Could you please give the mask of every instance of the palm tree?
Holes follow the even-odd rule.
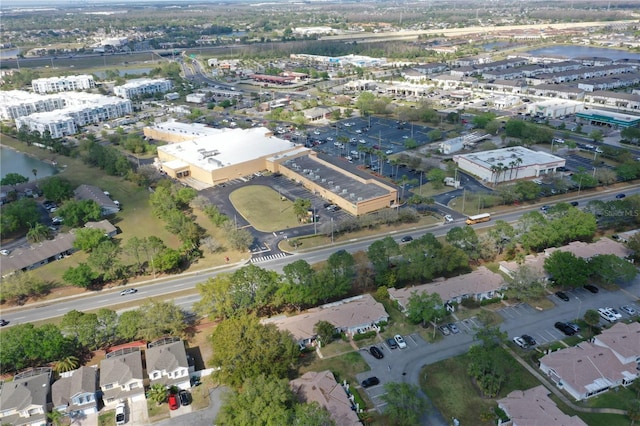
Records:
[[[28,241],[34,243],[43,241],[48,238],[50,234],[49,230],[46,226],[41,223],[37,223],[37,224],[29,229],[26,236]]]
[[[54,364],[53,370],[58,373],[66,372],[71,371],[77,368],[79,364],[79,360],[77,357],[70,355],[59,361]]]
[[[518,157],[513,161],[516,163],[516,173],[515,178],[517,179],[519,169],[520,165],[523,161],[522,158]]]
[[[159,405],[166,401],[168,392],[168,389],[162,384],[157,383],[152,385],[149,390],[147,394],[147,398],[152,401],[156,402],[157,405]]]
[[[65,415],[61,412],[55,409],[54,409],[49,413],[47,413],[47,417],[54,426],[60,426]]]

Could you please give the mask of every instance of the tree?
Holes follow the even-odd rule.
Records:
[[[478,246],[479,240],[475,231],[472,227],[467,226],[463,227],[454,227],[449,230],[446,235],[446,241],[453,246],[458,248],[466,253],[471,259],[476,260],[479,258],[479,253]]]
[[[108,238],[105,234],[103,230],[95,228],[80,228],[75,231],[76,238],[73,243],[74,248],[88,252],[91,252],[93,248],[97,247],[102,241],[106,241]]]
[[[640,399],[634,399],[629,402],[629,405],[627,411],[627,415],[631,421],[631,426],[635,426],[634,425],[636,421],[640,421]]]
[[[421,396],[421,392],[418,386],[407,383],[401,383],[391,382],[384,385],[385,392],[381,397],[383,401],[387,404],[384,408],[384,412],[394,425],[403,426],[410,426],[419,424],[421,416],[428,410],[428,404],[426,399]]]
[[[187,325],[184,313],[177,305],[172,302],[159,301],[151,299],[142,304],[139,309],[141,316],[141,321],[138,325],[137,337],[149,341],[164,336],[184,336]]]
[[[49,200],[54,201],[59,203],[64,200],[71,198],[73,194],[72,184],[67,180],[57,176],[47,178],[41,185],[41,188],[45,197]]]
[[[212,333],[211,340],[214,351],[209,364],[216,367],[220,367],[220,371],[214,373],[221,382],[238,388],[246,379],[255,378],[263,374],[273,377],[285,377],[294,364],[299,355],[300,349],[288,332],[279,331],[274,324],[261,324],[256,316],[250,315],[240,315],[221,322]]]
[[[3,238],[13,233],[26,230],[31,226],[35,226],[40,221],[40,214],[39,207],[33,199],[29,198],[24,198],[3,206],[2,207],[2,213],[0,216],[0,231],[2,234]]]
[[[92,285],[93,282],[96,278],[96,274],[87,263],[81,263],[76,267],[69,267],[63,274],[63,279],[70,284],[77,287],[88,288]]]
[[[598,312],[593,309],[589,309],[585,312],[584,317],[584,321],[589,325],[591,332],[592,336],[593,334],[593,328],[598,325],[599,325],[600,321],[600,316]]]
[[[167,400],[169,390],[165,385],[158,383],[151,385],[147,394],[147,399],[148,399],[154,402],[159,406]]]
[[[79,360],[76,356],[70,355],[56,362],[55,363],[53,368],[56,373],[62,373],[74,370],[78,368],[79,364]]]
[[[553,278],[556,284],[561,287],[580,287],[587,283],[589,277],[591,272],[587,262],[584,259],[576,257],[573,253],[557,250],[545,259],[544,264],[544,268]]]
[[[249,378],[243,382],[241,390],[227,394],[224,400],[218,420],[219,423],[230,426],[243,426],[247,425],[264,426],[288,425],[292,423],[294,400],[293,395],[286,380],[270,377],[263,375]]]
[[[314,331],[317,335],[319,340],[324,347],[331,342],[336,331],[336,327],[331,323],[327,321],[320,321],[314,325]]]
[[[638,271],[634,264],[613,254],[604,254],[593,256],[589,261],[589,266],[594,275],[599,278],[602,282],[609,284],[616,282],[616,281],[629,282],[637,275]]]
[[[35,225],[31,227],[27,233],[27,240],[32,243],[36,243],[44,241],[48,239],[50,235],[50,231],[44,224],[40,223],[36,223]]]
[[[118,278],[120,276],[121,268],[121,262],[118,257],[121,250],[119,246],[111,240],[107,240],[102,242],[96,247],[92,251],[89,256],[88,261],[89,266],[100,273],[103,279],[107,281]]]
[[[292,426],[335,426],[335,422],[332,420],[331,415],[328,410],[320,406],[316,401],[309,403],[300,403],[295,405],[293,417]]]
[[[61,426],[63,420],[65,416],[66,415],[54,408],[52,411],[47,413],[47,419],[55,426]]]
[[[400,253],[399,243],[391,237],[388,236],[384,238],[376,241],[370,245],[367,251],[367,257],[372,264],[375,272],[375,279],[377,284],[385,283],[387,276],[390,271],[391,260],[393,256],[398,256]]]
[[[142,325],[144,321],[144,316],[140,310],[124,311],[119,317],[116,331],[119,338],[125,341],[131,341],[136,339],[138,334],[138,330]]]
[[[0,179],[0,185],[8,185],[13,186],[24,183],[28,182],[29,179],[26,177],[17,173],[8,173],[4,178]]]
[[[282,285],[277,289],[276,294],[277,299],[283,303],[288,303],[294,306],[299,310],[305,305],[315,304],[317,300],[314,296],[312,289],[316,272],[305,260],[300,259],[284,266],[283,269],[284,276]]]
[[[18,271],[2,279],[2,285],[0,288],[0,301],[15,301],[20,304],[24,302],[24,300],[31,296],[40,296],[49,290],[49,285],[44,280],[37,276],[31,271],[24,272]]]
[[[446,311],[440,295],[437,293],[432,293],[430,294],[425,292],[419,293],[414,290],[408,300],[407,307],[407,316],[413,323],[421,323],[425,325],[428,323],[434,323],[434,332],[435,334],[436,323],[443,319],[446,315]]]
[[[33,173],[35,182],[37,183],[37,175],[38,171],[35,167],[34,169],[33,167],[32,172]]]
[[[299,221],[303,220],[308,216],[308,212],[311,207],[311,200],[301,198],[297,198],[294,203],[293,207],[293,211]]]
[[[446,175],[444,171],[439,168],[433,168],[427,173],[427,177],[431,183],[432,187],[435,189],[441,189],[444,185],[444,180]]]
[[[102,215],[100,206],[94,200],[68,200],[59,208],[57,214],[64,219],[64,223],[69,226],[74,227],[82,226],[89,221],[96,221],[101,219]]]
[[[99,345],[96,339],[96,334],[98,327],[97,315],[94,313],[85,313],[75,310],[71,310],[64,315],[61,320],[60,327],[61,331],[67,336],[74,339],[79,345],[90,350],[98,349]]]

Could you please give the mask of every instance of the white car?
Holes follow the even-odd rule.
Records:
[[[11,252],[10,250],[6,249],[2,249],[1,251],[0,249],[0,254],[4,256],[8,256]]]
[[[613,308],[609,307],[605,308],[612,314],[617,318],[615,319],[621,319],[622,317],[622,316],[618,311]]]
[[[405,341],[402,336],[398,334],[394,336],[394,339],[398,345],[399,348],[402,349],[407,347],[407,345]]]
[[[118,403],[116,406],[116,413],[115,415],[116,425],[123,425],[126,423],[125,412],[125,404],[123,403]]]
[[[612,323],[617,321],[617,319],[615,315],[607,309],[605,308],[598,308],[598,312],[603,319],[608,321]]]
[[[120,291],[120,295],[122,296],[130,294],[135,294],[137,291],[138,290],[134,288],[131,288]]]
[[[454,221],[453,217],[450,215],[448,214],[444,216],[444,218],[445,222],[450,223]]]
[[[520,337],[514,337],[513,340],[514,343],[518,346],[523,349],[527,349],[528,348],[528,344]]]
[[[623,305],[625,306],[621,306],[620,309],[629,315],[632,316],[636,315],[637,312],[632,306],[628,305]]]

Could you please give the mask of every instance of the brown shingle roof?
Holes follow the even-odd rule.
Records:
[[[631,358],[640,357],[640,323],[636,322],[628,324],[619,322],[610,328],[605,330],[599,335],[596,338],[596,343],[610,348],[624,358]]]

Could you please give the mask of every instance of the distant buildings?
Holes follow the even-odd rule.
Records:
[[[165,93],[171,90],[172,84],[170,80],[164,79],[157,79],[142,78],[130,80],[125,84],[121,86],[115,86],[113,90],[115,95],[126,99],[130,99],[137,96],[159,93]]]
[[[86,90],[95,88],[95,83],[92,75],[72,75],[70,76],[42,78],[32,80],[32,88],[34,92],[39,93],[61,92]]]

